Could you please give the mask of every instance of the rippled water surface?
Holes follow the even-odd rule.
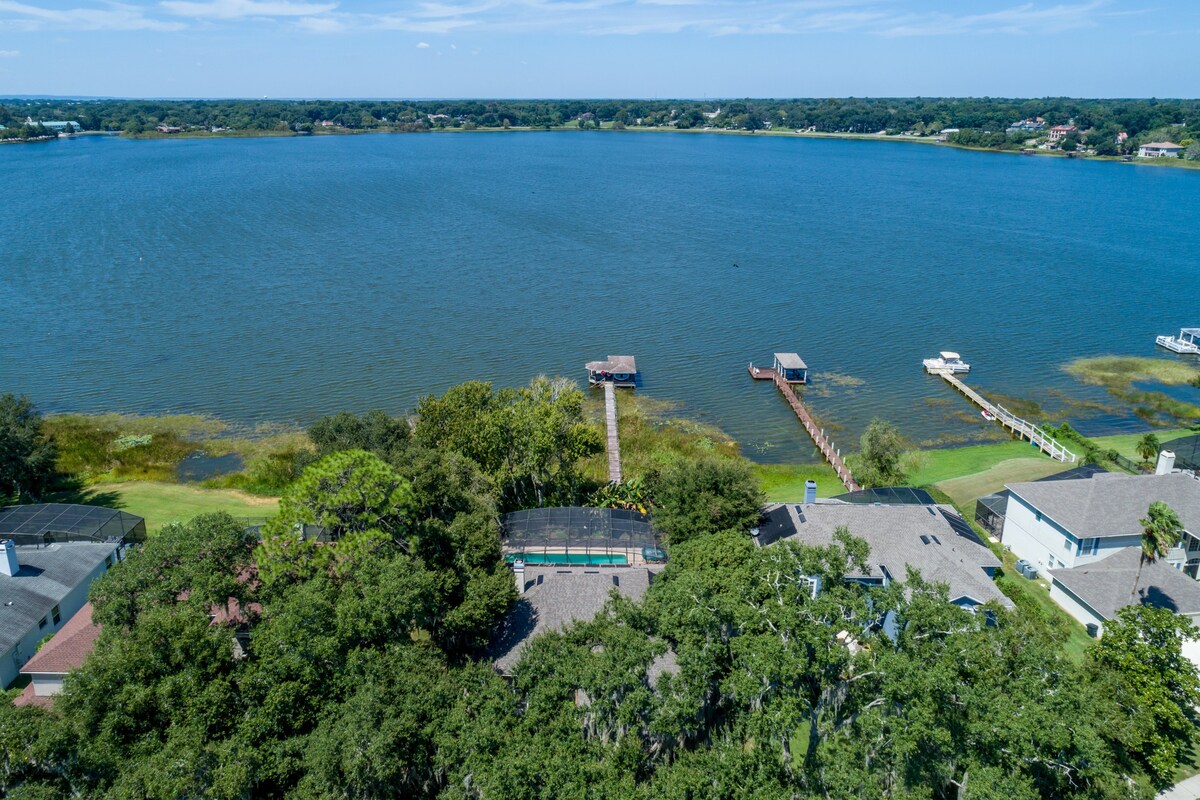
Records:
[[[0,219],[5,274],[0,286],[0,390],[23,391],[50,410],[197,411],[236,421],[304,422],[337,409],[411,409],[419,396],[474,377],[514,385],[542,372],[582,377],[583,361],[617,352],[637,355],[646,395],[683,401],[688,412],[716,423],[747,445],[748,455],[774,460],[808,455],[802,431],[771,387],[748,380],[745,364],[769,361],[772,350],[797,350],[817,375],[808,397],[816,412],[850,442],[872,415],[897,420],[914,439],[971,436],[985,430],[941,382],[921,375],[920,359],[942,349],[958,349],[973,364],[972,383],[1011,395],[1052,403],[1057,389],[1092,397],[1060,369],[1072,357],[1110,352],[1152,354],[1153,335],[1200,323],[1200,172],[967,152],[905,144],[691,135],[521,133],[131,142],[103,137],[0,148],[0,168],[10,199]],[[1137,423],[1116,416],[1104,425],[1133,428]]]

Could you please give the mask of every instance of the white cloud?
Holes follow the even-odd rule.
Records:
[[[427,49],[430,47],[429,43],[421,41],[423,42],[417,42],[416,47],[419,49]]]
[[[887,36],[938,36],[982,33],[1037,34],[1053,33],[1095,25],[1097,13],[1105,4],[1102,0],[1078,4],[1062,4],[1046,7],[1039,7],[1031,3],[987,13],[962,15],[934,14],[908,21],[903,21],[880,32]]]
[[[0,58],[16,58],[20,56],[20,51],[16,50],[0,50]]]
[[[327,16],[319,17],[304,17],[296,21],[296,25],[305,30],[316,33],[336,33],[345,30],[346,26],[341,20],[336,17]]]
[[[913,36],[960,35],[970,33],[1048,33],[1095,24],[1109,0],[1082,0],[1048,5],[1033,0],[1000,11],[978,14],[941,12],[908,12],[895,0],[432,0],[406,3],[398,11],[386,14],[353,14],[357,26],[441,35],[465,29],[521,33],[536,32],[601,35],[621,35],[697,33],[718,36],[741,34],[793,34],[818,31],[849,32],[889,36]]]
[[[126,0],[73,0],[94,5],[76,8],[47,8],[32,2],[71,2],[63,0],[0,0],[0,25],[19,29],[58,28],[171,31],[187,27],[181,17],[209,22],[291,20],[295,28],[320,34],[374,28],[436,37],[462,31],[590,35],[695,34],[714,36],[747,35],[786,35],[816,32],[851,33],[889,37],[1044,34],[1097,25],[1103,18],[1122,13],[1108,7],[1117,0],[1012,0],[1015,5],[984,13],[908,11],[901,0],[393,0],[393,11],[380,13],[342,10],[338,0],[167,0],[136,5]],[[975,4],[946,4],[947,8],[962,9]]]
[[[145,15],[140,7],[119,3],[109,3],[101,7],[87,7],[55,9],[9,0],[0,0],[0,25],[9,25],[26,30],[36,30],[44,28],[62,28],[82,30],[139,30],[172,31],[184,28],[183,23],[156,19]]]
[[[236,19],[250,17],[311,17],[332,11],[337,7],[337,3],[323,3],[295,2],[291,0],[165,0],[159,4],[167,12],[181,16],[212,19]]]

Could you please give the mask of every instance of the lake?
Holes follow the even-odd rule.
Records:
[[[747,378],[747,362],[769,365],[773,350],[800,352],[815,374],[807,395],[816,414],[849,445],[873,415],[896,421],[915,440],[974,438],[988,430],[967,404],[921,370],[921,359],[952,348],[972,364],[972,385],[1053,405],[1060,393],[1104,399],[1060,371],[1072,357],[1105,353],[1154,354],[1153,336],[1199,324],[1200,172],[962,151],[913,144],[714,135],[523,132],[141,141],[99,137],[0,148],[0,170],[11,197],[0,220],[6,274],[0,285],[0,389],[27,394],[48,411],[205,412],[235,422],[305,422],[336,410],[412,410],[419,396],[471,378],[519,385],[540,372],[583,378],[582,363],[611,353],[636,355],[646,396],[681,401],[683,412],[715,423],[742,442],[747,456],[770,461],[811,458],[812,448],[776,390]],[[1136,419],[1110,414],[1081,423],[1093,432],[1137,430]]]

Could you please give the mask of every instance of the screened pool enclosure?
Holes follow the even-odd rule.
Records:
[[[661,551],[661,539],[647,516],[630,510],[576,507],[559,507],[521,510],[502,515],[501,522],[505,538],[504,548],[510,562],[519,558],[530,563],[549,564],[619,565],[639,562],[647,559],[643,552]]]

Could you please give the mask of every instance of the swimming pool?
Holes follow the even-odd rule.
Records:
[[[587,566],[604,565],[628,565],[628,557],[623,554],[554,553],[526,553],[522,554],[506,554],[506,559],[510,564],[519,559],[523,560],[526,564],[537,565],[583,565]]]

